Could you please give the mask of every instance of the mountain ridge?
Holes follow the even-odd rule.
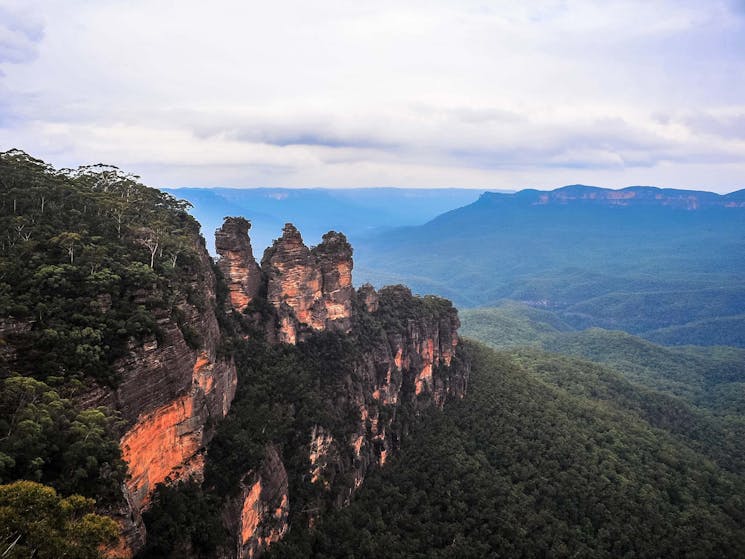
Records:
[[[660,205],[683,205],[688,209],[697,209],[703,203],[715,205],[720,201],[722,205],[745,198],[745,189],[736,190],[726,194],[720,194],[711,191],[650,186],[628,186],[617,189],[579,184],[574,184],[555,188],[550,190],[525,189],[512,193],[485,192],[479,199],[534,199],[535,203],[542,204],[553,202],[566,203],[574,201],[609,202],[618,206],[630,205],[638,201],[646,203],[656,203]]]
[[[484,193],[475,203],[446,212],[423,225],[389,230],[361,240],[357,244],[359,277],[376,285],[393,277],[417,290],[445,294],[462,308],[489,306],[510,298],[557,312],[575,327],[617,328],[674,344],[714,343],[726,329],[720,322],[723,317],[742,315],[745,295],[745,205],[740,200],[743,190],[724,195],[647,187],[631,187],[625,191],[571,185],[551,192],[531,190],[510,194]],[[739,328],[722,343],[742,344],[743,336]]]

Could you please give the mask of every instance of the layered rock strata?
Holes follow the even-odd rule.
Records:
[[[395,426],[397,416],[404,408],[415,415],[423,408],[431,406],[442,408],[448,399],[461,398],[465,395],[470,371],[468,363],[457,356],[459,320],[455,308],[445,308],[435,316],[413,316],[403,320],[402,328],[388,327],[376,337],[367,340],[371,348],[362,354],[347,385],[346,399],[358,410],[358,425],[354,433],[346,439],[333,438],[321,425],[313,427],[309,455],[313,481],[320,480],[319,488],[325,489],[331,486],[336,475],[349,473],[354,481],[345,493],[336,496],[337,504],[344,505],[372,468],[383,466],[389,456],[397,450],[403,433]],[[367,308],[373,307],[372,317],[381,312],[388,312],[398,299],[416,300],[408,289],[402,286],[386,288],[379,295],[368,286],[363,286],[357,294],[361,312],[368,312]],[[379,309],[381,298],[388,309]]]
[[[324,235],[322,243],[310,250],[303,242],[301,235],[292,224],[286,224],[281,237],[266,251],[262,260],[262,267],[267,283],[267,300],[276,310],[278,321],[278,341],[295,344],[311,333],[330,329],[347,333],[351,326],[352,295],[353,291],[351,274],[353,265],[352,250],[344,235],[333,231]]]
[[[200,272],[195,277],[192,289],[202,295],[203,303],[199,308],[183,298],[175,304],[182,318],[177,322],[168,310],[154,311],[161,335],[140,345],[132,345],[129,354],[113,364],[121,381],[116,389],[94,388],[83,399],[83,405],[106,405],[119,411],[126,425],[120,444],[124,460],[128,463],[130,476],[123,486],[124,503],[118,515],[123,535],[119,555],[131,556],[145,544],[145,531],[140,514],[147,507],[156,485],[166,481],[202,476],[204,463],[203,452],[214,431],[207,427],[227,414],[237,386],[236,369],[232,359],[219,358],[217,350],[221,335],[215,312],[215,295],[216,281],[207,252],[202,243],[196,247],[200,258]],[[187,328],[200,334],[201,344],[196,348],[189,344],[182,333]]]
[[[265,289],[266,300],[273,309],[274,316],[263,324],[269,340],[295,344],[314,332],[329,330],[348,332],[351,327],[352,301],[354,290],[352,284],[352,249],[343,234],[332,231],[323,236],[322,242],[311,250],[306,246],[298,230],[291,224],[286,224],[282,235],[265,251],[260,268],[254,259],[248,235],[249,225],[243,218],[226,218],[225,224],[216,232],[216,246],[220,258],[217,264],[226,276],[233,310],[243,312],[260,291]]]
[[[220,257],[218,264],[228,286],[230,305],[241,313],[257,295],[261,285],[261,271],[254,257],[251,244],[248,235],[251,225],[249,221],[241,217],[227,217],[224,222],[223,226],[215,232],[215,244],[216,250]]]
[[[318,246],[308,249],[296,228],[287,223],[281,237],[265,252],[261,266],[262,285],[256,292],[266,294],[265,308],[271,311],[263,317],[268,342],[297,344],[317,332],[331,330],[352,336],[363,348],[336,393],[333,402],[327,402],[332,416],[351,410],[356,418],[353,425],[338,421],[333,425],[314,424],[307,434],[305,452],[306,471],[291,474],[309,481],[311,496],[302,505],[306,513],[299,516],[311,526],[330,501],[336,506],[344,506],[372,469],[383,466],[390,455],[398,449],[405,425],[398,415],[415,416],[427,406],[442,407],[449,398],[459,398],[465,395],[469,372],[468,363],[458,357],[457,312],[449,302],[436,298],[417,299],[406,287],[396,286],[378,291],[366,284],[356,293],[352,286],[352,249],[342,233],[328,232]],[[226,523],[236,542],[237,557],[254,557],[282,536],[287,529],[287,513],[294,500],[286,486],[284,466],[276,448],[270,447],[261,469],[245,476],[239,500],[231,502],[226,513]],[[378,326],[364,331],[357,325],[365,322]],[[250,263],[243,262],[231,269],[250,269]],[[231,300],[240,302],[245,299],[231,291]],[[232,232],[247,237],[246,232],[234,228]],[[235,286],[247,284],[238,277]],[[228,269],[222,260],[219,267]]]
[[[230,500],[225,510],[224,520],[230,531],[236,535],[234,553],[229,556],[244,559],[251,559],[282,538],[289,528],[289,517],[290,505],[287,473],[277,448],[270,444],[265,450],[263,463],[257,471],[250,471],[243,477],[238,497]]]

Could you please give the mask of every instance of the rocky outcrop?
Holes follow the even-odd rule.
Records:
[[[334,387],[317,416],[328,418],[328,422],[319,422],[310,426],[307,432],[296,436],[302,446],[289,448],[290,479],[295,483],[287,489],[287,474],[276,448],[270,447],[259,470],[244,477],[239,498],[232,502],[224,515],[234,539],[239,558],[255,557],[283,536],[288,528],[288,517],[311,528],[329,507],[344,507],[372,470],[383,467],[390,456],[396,453],[411,422],[427,407],[441,408],[450,399],[462,398],[466,392],[470,366],[458,353],[458,314],[450,303],[437,297],[417,298],[404,286],[385,288],[378,293],[370,286],[363,286],[352,298],[353,314],[350,335],[358,351],[344,378],[334,380]],[[300,499],[292,492],[294,487],[302,487]]]
[[[306,446],[290,449],[292,464],[307,464],[302,471],[290,471],[291,477],[311,486],[299,518],[311,525],[328,505],[344,506],[372,469],[381,467],[398,447],[410,421],[428,406],[442,407],[448,399],[465,396],[469,372],[468,364],[457,355],[459,318],[450,302],[436,297],[415,298],[409,289],[399,285],[377,291],[370,285],[363,285],[357,293],[352,286],[352,249],[343,234],[329,231],[318,246],[308,249],[296,227],[287,223],[280,238],[263,254],[260,273],[233,265],[238,260],[221,239],[219,268],[229,274],[232,309],[242,311],[246,300],[245,286],[254,283],[240,274],[252,274],[264,282],[251,293],[261,300],[249,321],[254,329],[260,319],[269,343],[299,343],[326,329],[349,335],[358,350],[341,385],[336,384],[321,416],[331,418],[328,424],[314,424],[305,435],[298,435]],[[270,446],[260,469],[248,473],[243,479],[239,498],[231,500],[224,513],[226,525],[235,538],[236,557],[255,557],[285,534],[292,497],[288,488],[288,476],[276,447]],[[249,243],[245,224],[230,217],[217,233],[223,240],[225,231],[237,231],[242,243]],[[251,255],[250,245],[241,247],[242,255]]]
[[[352,286],[352,249],[343,234],[329,231],[317,247],[307,247],[295,226],[286,224],[282,235],[264,254],[259,275],[263,283],[249,295],[259,299],[248,323],[253,331],[260,320],[268,342],[296,344],[309,339],[315,333],[329,330],[349,335],[356,350],[343,382],[326,391],[330,399],[323,404],[327,409],[318,415],[329,421],[312,425],[306,434],[298,434],[301,444],[288,450],[293,468],[289,476],[303,487],[302,512],[290,510],[292,499],[288,476],[277,448],[269,446],[262,467],[244,476],[239,497],[231,500],[225,511],[225,523],[235,540],[236,558],[254,557],[282,537],[288,528],[288,515],[311,526],[328,506],[345,506],[372,469],[382,467],[399,446],[410,421],[426,407],[442,407],[448,399],[465,396],[470,367],[458,354],[458,316],[450,302],[434,297],[418,298],[402,285],[377,290],[366,284],[356,293]],[[231,281],[230,292],[234,310],[239,311],[249,296],[245,282]],[[228,251],[221,250],[220,268],[230,273],[235,267]],[[219,232],[233,229],[235,221],[230,218]],[[240,231],[242,242],[248,238],[245,226]],[[243,254],[251,254],[250,248],[243,247]]]
[[[230,303],[235,310],[241,313],[257,295],[261,285],[261,271],[254,257],[248,234],[251,226],[249,221],[241,217],[227,217],[224,222],[223,226],[215,232],[215,244],[216,250],[220,257],[218,264],[228,286]]]
[[[316,425],[311,429],[309,455],[311,483],[323,483],[325,487],[328,487],[328,480],[322,480],[322,474],[333,464],[335,457],[331,451],[334,440],[333,435],[321,426]]]
[[[345,439],[335,438],[324,426],[313,426],[309,448],[310,476],[322,491],[331,488],[335,476],[345,475],[352,480],[335,498],[338,506],[344,506],[372,468],[383,466],[389,456],[397,451],[402,436],[401,425],[395,421],[403,409],[415,415],[422,409],[429,406],[442,407],[448,399],[465,396],[470,370],[468,363],[457,355],[459,322],[456,310],[446,301],[435,298],[424,300],[415,297],[403,286],[384,288],[379,295],[369,286],[363,286],[357,294],[359,312],[367,312],[386,325],[376,337],[368,339],[369,349],[363,353],[347,383],[346,399],[358,410],[358,425],[352,435]],[[436,300],[437,309],[431,311],[426,305]]]
[[[373,313],[377,311],[379,307],[379,297],[373,286],[366,282],[358,291],[360,300],[368,313]]]
[[[264,254],[261,268],[267,279],[267,299],[277,314],[278,341],[295,344],[311,333],[331,329],[347,333],[351,326],[351,314],[353,289],[351,276],[353,264],[351,247],[342,233],[330,232],[323,236],[323,242],[311,250],[305,245],[299,232],[292,224],[286,224],[282,235]]]
[[[353,263],[351,246],[343,234],[331,231],[324,235],[321,243],[312,250],[320,268],[322,281],[322,301],[325,312],[325,320],[326,326],[344,332],[349,332],[351,325],[352,301],[354,290],[352,283],[352,273]]]
[[[176,305],[181,318],[177,321],[169,310],[155,311],[161,336],[131,347],[129,354],[115,363],[114,367],[121,381],[116,389],[95,388],[81,399],[84,406],[107,405],[119,411],[126,424],[121,443],[123,458],[128,463],[130,476],[123,487],[125,502],[118,517],[123,530],[123,540],[119,550],[130,556],[144,544],[145,532],[141,517],[157,484],[170,480],[203,476],[203,449],[214,433],[210,425],[227,414],[237,386],[237,373],[232,359],[219,358],[217,349],[221,336],[215,312],[215,279],[205,247],[201,243],[197,248],[201,260],[200,272],[194,279],[193,290],[204,297],[200,308],[182,298]],[[188,343],[183,332],[187,330],[200,333],[201,344],[196,348]]]
[[[266,448],[263,464],[257,472],[251,471],[244,476],[238,497],[231,500],[225,510],[224,517],[225,522],[235,539],[235,554],[229,556],[244,559],[250,559],[282,538],[289,528],[289,517],[290,505],[287,473],[277,449],[271,445]]]

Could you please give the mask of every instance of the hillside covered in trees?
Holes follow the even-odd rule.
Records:
[[[60,533],[71,539],[67,557],[95,557],[98,543],[113,543],[119,530],[113,522],[92,513],[94,500],[99,512],[108,512],[121,497],[121,486],[128,472],[119,445],[122,418],[109,406],[88,406],[80,399],[96,385],[115,388],[122,380],[111,365],[129,351],[131,344],[162,336],[158,319],[165,316],[179,320],[176,300],[182,297],[200,298],[192,289],[193,277],[200,272],[196,260],[199,225],[186,211],[188,205],[145,185],[113,167],[99,165],[70,170],[58,170],[15,149],[0,155],[0,431],[0,484],[23,478],[49,485],[66,498],[62,501],[52,489],[27,484],[8,486],[0,496],[3,519],[0,541],[14,549],[9,556],[59,557],[63,550]],[[19,536],[24,524],[27,530],[51,530],[42,539],[52,538],[39,548]],[[62,510],[79,527],[72,529],[56,509]],[[199,344],[199,333],[184,331],[194,344]],[[19,519],[23,507],[33,515]],[[90,523],[101,522],[98,530]]]
[[[616,374],[591,363],[539,354],[515,356],[470,343],[473,365],[470,396],[420,423],[396,460],[372,477],[349,507],[325,517],[314,531],[292,533],[288,540],[272,550],[269,557],[483,558],[493,557],[740,557],[745,550],[744,475],[742,460],[735,464],[713,456],[689,441],[687,428],[696,428],[695,420],[681,431],[680,405],[625,382]]]
[[[742,390],[745,379],[745,350],[736,347],[718,346],[662,346],[621,331],[596,328],[575,330],[553,313],[512,302],[507,302],[497,307],[461,310],[464,334],[497,349],[512,349],[522,351],[528,348],[545,350],[552,353],[584,358],[610,367],[634,383],[681,398],[691,404],[722,416],[742,416],[745,412],[745,395]]]

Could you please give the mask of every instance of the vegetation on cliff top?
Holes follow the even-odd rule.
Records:
[[[6,559],[26,559],[30,557],[41,559],[98,559],[106,548],[118,542],[118,526],[111,518],[94,514],[94,501],[77,495],[62,498],[52,488],[30,481],[18,481],[7,485],[0,485],[0,556]]]
[[[187,212],[188,204],[139,183],[137,178],[105,165],[58,170],[17,150],[0,153],[0,431],[0,484],[23,478],[51,485],[63,495],[80,494],[106,504],[119,499],[126,468],[118,445],[119,422],[108,408],[82,409],[77,397],[97,384],[116,386],[118,379],[111,364],[130,350],[132,344],[159,337],[158,318],[168,317],[181,324],[179,304],[185,300],[197,306],[204,304],[198,280],[203,271],[197,250],[200,242],[197,223]],[[198,333],[183,332],[189,341],[198,343]]]
[[[82,167],[76,170],[58,170],[17,150],[0,154],[0,311],[4,341],[14,349],[13,369],[53,385],[74,389],[86,378],[113,385],[117,382],[110,364],[126,353],[130,340],[159,335],[155,313],[161,309],[173,313],[179,298],[199,298],[190,285],[199,270],[197,252],[199,225],[187,212],[188,204],[139,183],[136,178],[106,166]]]

